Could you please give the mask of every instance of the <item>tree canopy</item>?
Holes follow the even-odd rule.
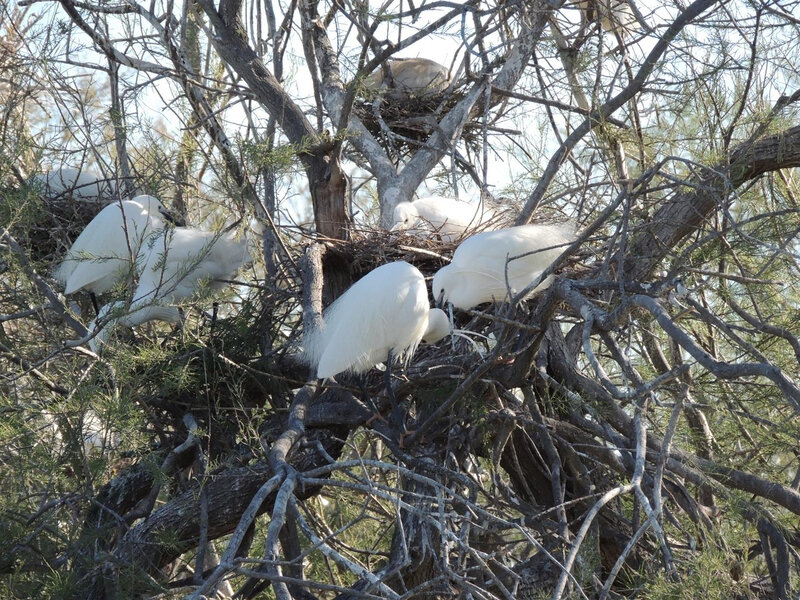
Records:
[[[0,589],[7,598],[675,598],[796,598],[800,589],[800,109],[800,3],[793,0],[672,1],[418,0],[150,0],[23,0],[0,5],[0,459]],[[429,279],[451,259],[461,240],[390,230],[398,203],[439,194],[490,210],[494,228],[542,222],[575,227],[575,238],[545,272],[554,283],[529,299],[522,290],[452,315],[457,332],[435,344],[421,345],[409,362],[318,382],[302,357],[304,336],[323,321],[323,309],[368,272],[391,261],[407,260]],[[181,327],[157,322],[105,332],[102,353],[91,352],[95,313],[85,293],[66,296],[53,274],[77,236],[105,204],[140,194],[155,195],[177,219],[220,236],[237,230],[250,241],[252,262],[233,279],[177,301],[185,315]],[[133,310],[136,268],[100,301]],[[82,173],[101,197],[49,184],[56,173]],[[413,84],[401,58],[433,69]]]

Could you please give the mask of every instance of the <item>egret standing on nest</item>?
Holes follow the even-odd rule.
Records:
[[[401,202],[394,208],[392,232],[406,230],[420,237],[428,237],[438,233],[444,242],[451,242],[461,238],[468,229],[494,229],[489,223],[496,218],[496,214],[481,203],[476,205],[455,199],[438,196],[420,198],[412,202]]]
[[[329,378],[346,371],[357,373],[366,372],[377,364],[395,357],[404,359],[407,364],[420,342],[434,343],[449,334],[449,322],[443,310],[430,308],[424,277],[417,268],[403,260],[378,267],[356,282],[325,311],[322,328],[305,335],[305,359],[313,366],[319,379]]]
[[[450,83],[450,77],[448,68],[432,60],[423,58],[403,58],[390,60],[365,78],[363,82],[364,89],[374,94],[385,92],[385,96],[391,100],[405,100],[414,96],[439,94],[444,91]]]
[[[398,411],[397,404],[391,389],[391,364],[394,358],[402,358],[407,365],[420,342],[434,343],[450,333],[449,321],[443,310],[430,308],[424,277],[417,268],[403,260],[378,267],[356,282],[325,311],[322,326],[317,330],[307,333],[305,337],[305,360],[311,365],[319,379],[326,379],[343,372],[364,373],[382,361],[386,361],[386,388],[396,416]]]
[[[181,322],[180,310],[171,304],[178,300],[190,297],[205,282],[212,289],[223,288],[250,257],[246,238],[236,239],[235,232],[223,234],[185,227],[163,230],[146,249],[144,265],[129,310],[123,315],[108,322],[89,343],[95,352],[105,343],[114,327],[118,325],[133,326],[152,320],[160,320],[172,323]],[[124,302],[114,302],[102,308],[98,316],[88,329],[92,332],[100,320],[126,307]]]
[[[84,229],[72,245],[63,261],[53,273],[53,277],[65,286],[64,294],[69,295],[83,289],[87,290],[97,311],[96,294],[107,292],[123,279],[131,275],[140,259],[140,251],[145,240],[155,232],[163,229],[165,225],[162,216],[170,217],[158,199],[144,195],[133,199],[112,203],[102,209]]]
[[[504,301],[510,292],[513,296],[527,287],[552,263],[575,238],[574,230],[568,225],[548,225],[530,224],[476,234],[458,245],[450,264],[440,269],[434,276],[432,288],[434,298],[440,306],[449,301],[456,308],[467,309],[485,302]],[[553,278],[551,274],[526,296],[530,297],[549,287]]]

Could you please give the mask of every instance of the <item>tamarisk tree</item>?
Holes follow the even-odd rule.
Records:
[[[124,1],[24,0],[0,8],[0,326],[2,433],[0,585],[6,597],[131,598],[696,598],[797,598],[800,561],[800,203],[800,54],[797,1],[619,2],[625,20],[608,19],[606,2],[273,0]],[[324,308],[366,272],[393,260],[407,260],[429,277],[447,263],[458,243],[388,231],[396,204],[434,193],[485,204],[505,227],[534,222],[574,223],[577,237],[548,269],[554,284],[530,300],[514,294],[452,315],[458,335],[419,349],[408,365],[394,365],[389,380],[400,410],[393,410],[382,369],[318,383],[302,359],[303,334],[320,325]],[[77,235],[102,206],[92,199],[49,196],[32,182],[35,172],[85,167],[115,183],[120,197],[149,192],[197,227],[246,226],[261,232],[254,263],[215,297],[204,289],[183,305],[186,321],[177,330],[160,323],[113,336],[98,356],[88,349],[90,302],[79,295],[66,299],[51,274]],[[392,94],[391,60],[418,57],[436,60],[450,75],[434,89]],[[136,274],[107,300],[131,299]]]

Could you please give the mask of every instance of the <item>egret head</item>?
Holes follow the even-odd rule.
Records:
[[[158,211],[163,218],[175,226],[180,227],[186,226],[186,222],[183,217],[167,209],[161,204],[159,203]]]
[[[420,217],[419,213],[413,203],[409,202],[401,202],[394,208],[393,219],[393,225],[390,231],[400,231],[412,228],[416,225]]]
[[[486,287],[487,280],[475,271],[458,267],[451,264],[440,269],[434,276],[432,287],[433,294],[437,307],[442,307],[449,302],[454,308],[463,309],[469,309],[482,303],[492,301],[494,297]]]
[[[444,311],[435,307],[428,312],[428,324],[422,338],[422,342],[428,344],[433,344],[445,337],[451,333],[451,327],[449,319]]]
[[[179,216],[170,211],[164,206],[160,200],[153,196],[147,195],[140,195],[132,199],[141,204],[149,215],[160,217],[176,226],[184,226],[185,222],[182,217]]]
[[[132,198],[132,202],[140,204],[145,211],[152,214],[165,212],[165,209],[159,199],[150,195],[138,195]]]
[[[448,302],[454,277],[453,269],[449,264],[436,272],[432,282],[432,292],[436,307],[442,307]]]

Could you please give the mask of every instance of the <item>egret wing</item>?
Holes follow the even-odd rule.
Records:
[[[232,236],[190,228],[176,228],[162,232],[145,250],[146,258],[135,296],[139,300],[151,297],[177,299],[189,297],[194,293],[201,280],[231,279],[249,256],[246,240],[235,240]]]
[[[136,255],[143,239],[152,228],[161,225],[160,218],[150,215],[142,204],[136,201],[129,200],[121,203],[112,203],[99,212],[80,234],[71,247],[66,258],[53,274],[64,283],[66,295],[85,288],[96,293],[102,293],[109,290],[130,268],[131,254]]]
[[[529,283],[532,278],[549,266],[563,251],[574,235],[568,226],[554,225],[527,225],[480,233],[467,239],[459,246],[454,254],[453,263],[461,269],[468,269],[489,278],[493,278],[505,285],[505,274],[507,269],[509,282],[515,287],[514,282],[518,283],[525,280]]]
[[[405,263],[391,263],[373,271],[353,285],[326,311],[323,329],[309,338],[307,354],[313,361],[318,356],[318,376],[325,378],[344,371],[362,372],[385,360],[391,348],[396,356],[412,354],[424,332],[429,306],[423,276],[413,267]]]

